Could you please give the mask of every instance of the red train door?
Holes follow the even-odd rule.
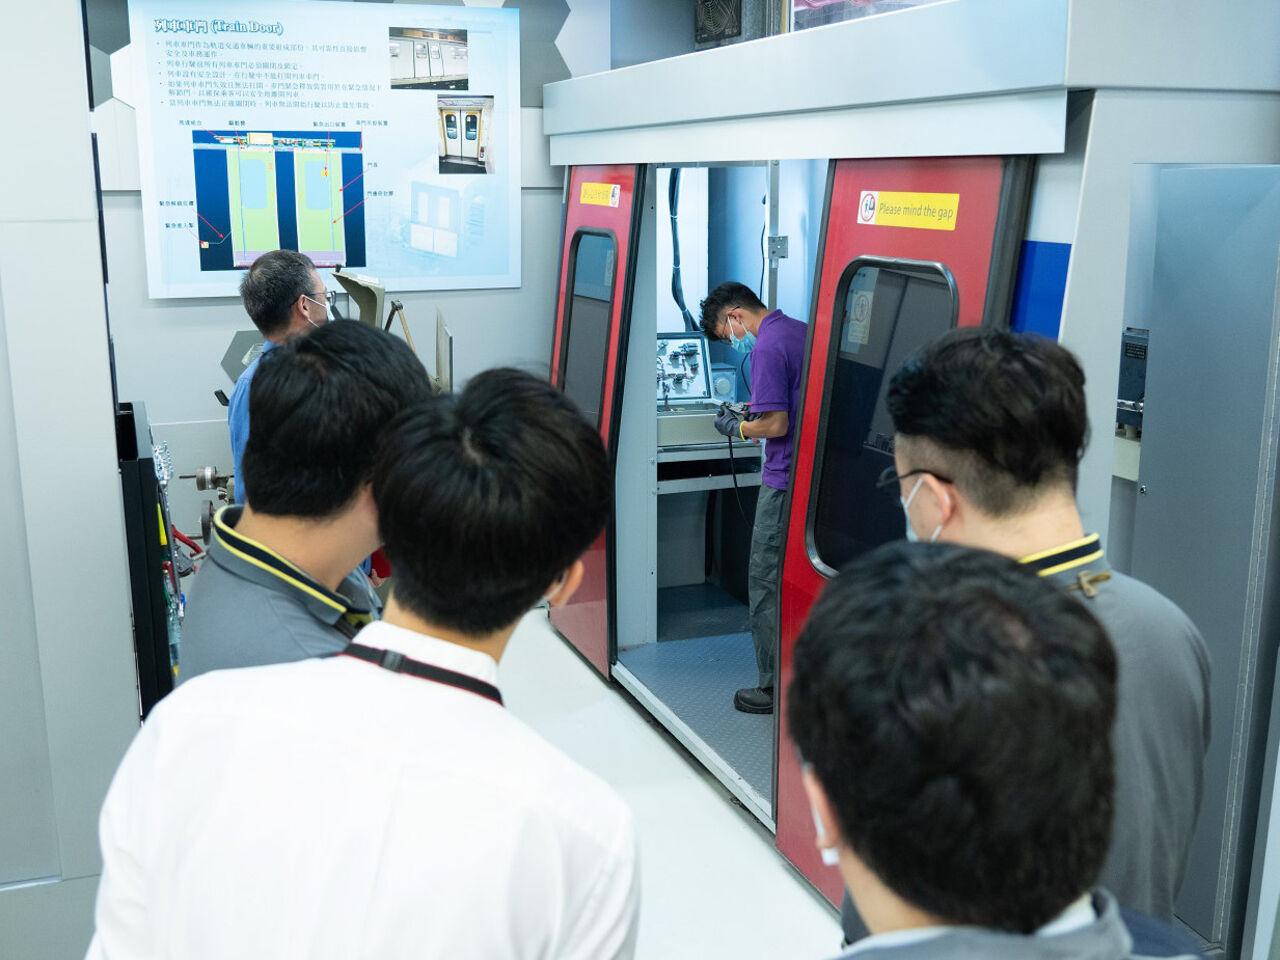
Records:
[[[618,427],[635,267],[635,256],[644,181],[643,167],[632,165],[570,167],[566,189],[557,311],[551,367],[552,382],[563,390],[600,429],[612,469],[616,463]],[[586,568],[583,584],[568,606],[552,611],[552,623],[607,678],[616,655],[614,521],[612,515],[604,532],[583,558]]]
[[[813,601],[836,569],[865,550],[903,536],[904,522],[896,492],[875,489],[878,474],[892,462],[893,428],[883,402],[890,377],[909,353],[957,325],[1006,324],[1029,196],[1031,163],[1027,158],[977,157],[832,161],[829,172],[799,427],[796,438],[786,546],[783,554],[778,695],[777,846],[829,899],[839,899],[842,883],[835,869],[823,866],[814,845],[813,823],[785,720],[794,644]]]

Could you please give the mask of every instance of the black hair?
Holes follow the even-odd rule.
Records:
[[[1115,710],[1116,659],[1109,638],[1082,603],[1007,557],[953,545],[895,542],[864,555],[839,574],[819,597],[796,645],[787,716],[792,737],[829,797],[846,841],[852,850],[899,898],[948,922],[1028,933],[1047,923],[1096,882],[1107,852],[1112,822],[1114,778],[1111,733]]]
[[[313,262],[304,254],[293,250],[281,249],[263,254],[256,259],[242,278],[239,290],[246,311],[260,332],[267,338],[288,328],[291,308],[301,294],[313,295],[315,291],[312,276],[315,270]]]
[[[1050,339],[983,328],[967,328],[950,332],[912,355],[892,377],[886,399],[897,435],[929,440],[944,463],[911,463],[911,467],[932,468],[949,477],[979,507],[995,517],[1025,509],[1037,490],[1060,483],[1075,491],[1079,461],[1087,441],[1088,426],[1083,371],[1073,354]]]
[[[741,282],[729,281],[716,286],[700,304],[700,327],[709,340],[725,339],[715,333],[721,311],[731,309],[742,308],[754,311],[764,310],[765,306],[755,292]]]
[[[280,516],[325,517],[349,503],[360,484],[368,482],[379,432],[397,412],[430,396],[430,383],[424,367],[405,342],[376,328],[351,321],[333,321],[304,337],[297,337],[263,355],[249,389],[250,431],[241,463],[247,503],[256,512]]]
[[[597,538],[605,522],[611,498],[610,474],[600,435],[563,393],[531,374],[503,367],[478,374],[460,394],[439,397],[399,416],[384,435],[372,478],[384,548],[395,570],[395,601],[431,624],[479,637],[507,626],[524,614]]]

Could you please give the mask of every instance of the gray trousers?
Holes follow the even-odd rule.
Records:
[[[775,683],[775,659],[778,642],[780,560],[780,546],[783,536],[785,492],[762,484],[759,490],[751,543],[748,573],[748,587],[752,637],[758,666],[760,689],[772,689]]]

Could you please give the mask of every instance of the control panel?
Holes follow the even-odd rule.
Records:
[[[1145,386],[1149,330],[1144,328],[1126,327],[1123,333],[1117,408],[1117,427],[1121,435],[1136,439],[1141,433],[1145,403]]]
[[[699,334],[667,334],[659,333],[657,337],[656,356],[656,401],[663,409],[694,404],[706,404],[713,401],[706,338]]]

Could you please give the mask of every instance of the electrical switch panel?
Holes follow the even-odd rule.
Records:
[[[712,400],[710,374],[706,338],[697,334],[658,334],[656,353],[656,400],[662,409],[675,405],[706,404]]]

